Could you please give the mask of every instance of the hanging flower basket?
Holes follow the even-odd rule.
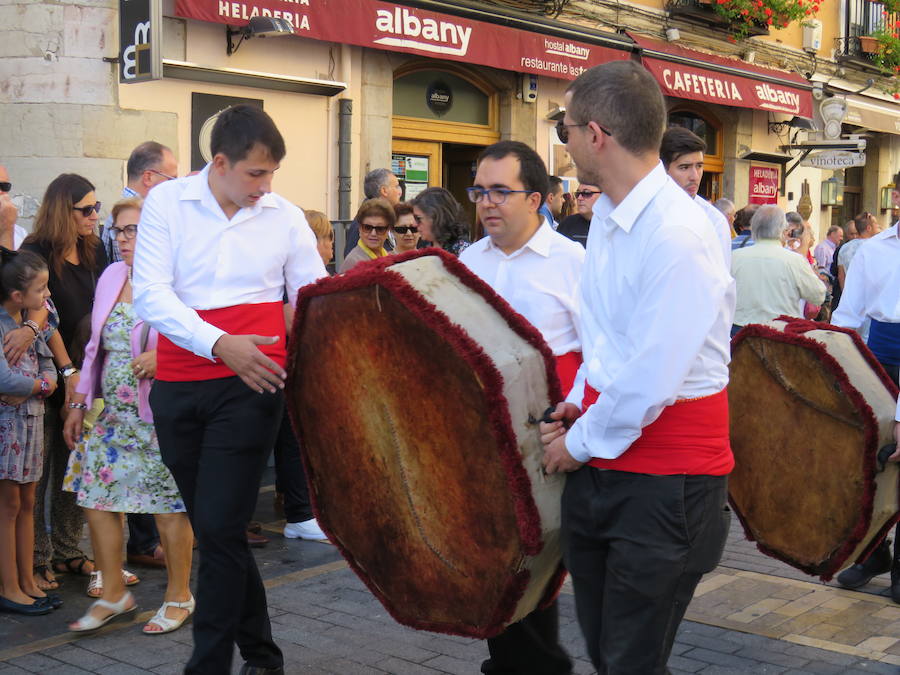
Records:
[[[821,0],[712,0],[712,10],[730,22],[734,38],[738,40],[745,38],[753,32],[753,28],[760,25],[773,28],[785,28],[792,22],[801,21],[815,15],[819,10]]]
[[[894,4],[899,6],[891,13],[886,10],[883,14],[883,21],[880,28],[869,36],[876,41],[877,49],[870,54],[873,62],[882,69],[888,83],[883,89],[888,93],[893,94],[894,98],[900,99],[900,0],[895,0]]]

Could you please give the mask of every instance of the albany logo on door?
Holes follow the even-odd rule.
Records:
[[[466,56],[473,28],[451,21],[418,16],[411,8],[394,7],[393,10],[377,9],[375,26],[378,31],[390,35],[373,41],[381,45],[456,56]]]

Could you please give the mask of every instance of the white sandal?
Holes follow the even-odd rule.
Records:
[[[102,571],[97,570],[91,573],[89,583],[86,592],[87,597],[98,598],[102,597],[103,587]],[[133,573],[123,568],[122,573],[124,586],[133,586],[140,583],[140,579]]]
[[[145,625],[142,632],[147,635],[158,635],[172,632],[180,628],[193,613],[195,608],[195,601],[192,595],[189,600],[184,602],[174,602],[170,601],[164,602],[157,612]],[[171,619],[165,616],[165,612],[168,607],[172,607],[187,610],[187,614],[180,619]],[[146,629],[152,624],[158,626],[162,630],[154,631],[150,631]]]
[[[115,603],[100,599],[91,604],[86,614],[76,621],[68,626],[69,631],[74,632],[89,632],[97,630],[114,619],[123,616],[136,610],[137,605],[130,591],[126,591],[121,599]],[[95,607],[100,607],[113,611],[110,615],[101,619],[96,618],[90,611]],[[130,607],[127,605],[131,603]]]

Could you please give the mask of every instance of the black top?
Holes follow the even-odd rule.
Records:
[[[58,311],[60,320],[59,330],[66,346],[70,345],[78,325],[84,316],[90,314],[92,310],[97,280],[107,265],[107,257],[102,242],[98,242],[96,250],[96,269],[92,270],[81,264],[75,265],[67,261],[63,263],[62,273],[58,277],[49,261],[50,248],[35,242],[21,245],[21,250],[27,250],[38,254],[48,260],[49,274],[49,288],[52,300]]]
[[[563,219],[558,226],[557,232],[579,243],[586,248],[586,244],[590,226],[590,220],[586,219],[580,213],[575,213]]]

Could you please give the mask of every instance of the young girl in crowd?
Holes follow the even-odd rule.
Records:
[[[35,488],[41,477],[43,464],[43,399],[55,391],[57,377],[51,354],[40,327],[28,318],[28,313],[43,310],[50,293],[48,289],[49,272],[46,264],[40,256],[30,252],[14,252],[0,247],[0,344],[7,332],[27,325],[34,333],[33,343],[15,366],[9,366],[0,349],[0,611],[28,615],[45,614],[62,605],[59,596],[45,594],[35,583],[32,573],[34,540],[34,523],[33,516]]]

